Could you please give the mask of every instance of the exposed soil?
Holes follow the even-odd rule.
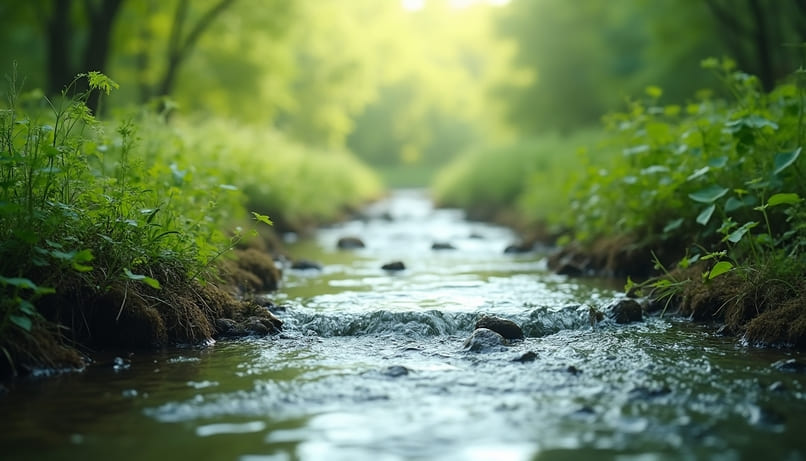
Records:
[[[204,283],[190,279],[182,268],[162,267],[150,268],[150,276],[160,281],[160,288],[156,289],[138,281],[116,281],[100,294],[87,289],[84,281],[76,280],[59,289],[57,293],[41,299],[36,305],[43,317],[36,320],[29,334],[16,333],[19,337],[3,339],[8,355],[0,353],[0,376],[26,373],[38,368],[61,369],[80,369],[90,361],[93,351],[108,349],[151,349],[180,344],[201,344],[218,336],[217,319],[229,319],[236,322],[261,321],[267,325],[275,325],[278,321],[266,308],[249,301],[255,293],[276,290],[281,275],[271,256],[280,249],[277,241],[263,238],[249,243],[249,247],[236,249],[219,261],[218,280]]]

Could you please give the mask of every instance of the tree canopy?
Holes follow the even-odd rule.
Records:
[[[38,86],[55,95],[80,72],[102,71],[121,84],[121,90],[106,102],[110,110],[148,102],[162,109],[178,107],[182,114],[231,118],[240,122],[279,128],[298,141],[321,147],[348,147],[368,162],[379,165],[440,164],[469,147],[521,134],[570,131],[598,122],[603,113],[622,107],[624,100],[649,85],[660,85],[670,99],[683,100],[709,84],[707,74],[693,75],[701,58],[731,54],[742,68],[759,75],[766,89],[800,64],[798,44],[806,40],[806,30],[799,26],[806,17],[806,2],[766,0],[652,0],[577,1],[549,0],[425,0],[421,1],[335,0],[176,0],[168,1],[94,0],[83,2],[64,0],[37,0],[29,2],[3,2],[0,6],[0,61],[7,70],[15,59],[30,88]],[[87,104],[97,110],[97,100]]]

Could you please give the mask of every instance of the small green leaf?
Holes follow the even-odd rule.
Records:
[[[657,99],[661,97],[663,93],[662,89],[660,87],[652,85],[653,86],[650,86],[646,87],[645,92],[650,98]]]
[[[755,221],[751,221],[746,223],[731,233],[726,236],[723,240],[727,240],[733,243],[738,243],[749,230],[759,224]]]
[[[155,289],[159,289],[161,288],[160,284],[156,279],[149,277],[145,276],[142,280],[144,283],[151,287]]]
[[[73,269],[77,271],[78,272],[87,272],[92,271],[93,267],[88,265],[82,264],[74,261],[71,265]]]
[[[684,219],[682,218],[678,218],[667,223],[663,230],[664,233],[667,233],[677,229],[680,228],[684,221]]]
[[[770,207],[783,204],[793,205],[797,203],[801,200],[797,193],[778,193],[771,196],[767,202],[767,207]]]
[[[773,174],[777,175],[778,174],[790,166],[796,161],[800,154],[802,149],[801,147],[800,147],[791,152],[785,153],[781,153],[777,154],[774,158],[774,167]]]
[[[273,223],[269,217],[255,212],[251,212],[256,220],[260,222],[264,223],[270,226],[273,226]]]
[[[718,276],[728,272],[734,268],[733,264],[727,261],[718,261],[708,273],[708,280],[711,280]]]
[[[30,317],[26,316],[12,314],[9,318],[11,322],[28,332],[30,332],[32,328],[32,322]]]
[[[160,289],[160,285],[157,280],[147,276],[140,274],[135,274],[131,272],[128,268],[124,268],[124,275],[131,280],[137,281],[141,281],[151,287],[156,289]]]
[[[37,312],[35,306],[29,301],[22,298],[19,302],[19,310],[24,313],[30,316],[34,316]]]
[[[704,226],[708,223],[715,210],[716,206],[715,204],[711,204],[711,205],[705,208],[696,218],[696,222]]]
[[[720,168],[724,167],[727,163],[728,161],[728,157],[726,156],[719,156],[721,157],[716,157],[709,160],[708,163],[709,166],[715,168]]]
[[[696,170],[690,175],[686,178],[688,182],[689,181],[698,178],[704,175],[710,170],[710,166],[706,166]]]
[[[712,203],[714,202],[726,194],[730,190],[716,185],[711,185],[711,186],[696,192],[689,194],[689,197],[693,200],[702,203]]]

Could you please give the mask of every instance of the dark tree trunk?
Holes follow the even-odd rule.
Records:
[[[47,49],[46,53],[47,65],[47,90],[49,94],[59,94],[72,79],[75,74],[70,62],[71,35],[71,29],[69,21],[71,0],[54,0],[53,5],[53,10],[46,24],[47,40]]]
[[[112,28],[116,17],[120,9],[123,0],[104,0],[101,4],[94,8],[87,4],[87,12],[90,28],[86,48],[85,48],[82,72],[93,71],[106,72]],[[95,113],[99,110],[100,92],[92,92],[87,102],[87,106]]]
[[[751,16],[755,22],[753,38],[758,66],[759,78],[761,79],[762,87],[767,91],[773,90],[775,83],[775,72],[770,45],[770,37],[767,25],[767,21],[765,13],[758,0],[748,0],[748,6],[751,12]]]

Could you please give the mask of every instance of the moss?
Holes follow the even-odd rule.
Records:
[[[787,259],[773,259],[761,267],[738,269],[709,281],[703,281],[701,275],[705,268],[701,265],[682,271],[676,271],[672,276],[679,280],[690,280],[677,295],[679,312],[698,321],[717,321],[723,324],[727,332],[743,337],[752,344],[793,346],[801,348],[806,347],[806,279],[802,270],[803,262]]]
[[[124,280],[112,282],[101,294],[88,289],[86,280],[64,277],[55,294],[42,299],[36,306],[43,316],[35,325],[31,333],[2,338],[0,345],[7,353],[0,354],[0,376],[36,368],[81,368],[84,363],[83,355],[78,351],[112,348],[135,349],[152,349],[178,344],[198,344],[216,336],[216,319],[227,318],[242,322],[252,318],[280,329],[280,323],[266,308],[251,301],[240,299],[235,294],[244,295],[230,284],[247,280],[251,291],[264,291],[276,287],[279,279],[279,273],[268,253],[252,248],[233,252],[238,259],[225,261],[221,272],[225,275],[220,284],[188,279],[186,271],[179,267],[166,266],[143,270],[161,283],[158,290],[138,281]]]
[[[271,291],[277,288],[280,278],[280,272],[274,263],[270,254],[255,248],[233,250],[233,259],[222,262],[221,269],[221,277],[232,286],[240,288],[241,294],[245,294],[258,291]]]

